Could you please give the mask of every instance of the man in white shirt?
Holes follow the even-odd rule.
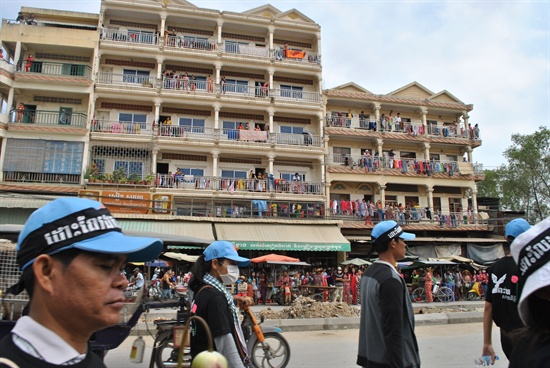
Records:
[[[0,365],[40,368],[63,366],[78,368],[90,368],[105,367],[101,359],[89,349],[88,342],[94,332],[116,324],[125,301],[123,292],[128,283],[122,272],[126,262],[142,262],[156,258],[162,250],[163,244],[159,239],[131,237],[124,235],[113,217],[101,203],[88,199],[67,197],[54,200],[31,214],[20,234],[17,245],[17,261],[22,272],[21,280],[7,291],[16,295],[26,288],[30,298],[28,315],[20,318],[10,334],[0,341],[0,357],[3,361]]]
[[[396,132],[401,130],[401,120],[400,113],[396,113],[398,114],[394,117],[394,124]]]

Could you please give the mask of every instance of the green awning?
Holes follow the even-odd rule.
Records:
[[[241,250],[261,250],[270,251],[274,250],[297,251],[351,251],[350,243],[343,237],[338,226],[334,225],[289,224],[247,223],[216,223],[215,228],[218,239],[231,241]]]

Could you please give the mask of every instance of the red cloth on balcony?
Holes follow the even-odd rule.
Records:
[[[285,50],[285,56],[288,58],[298,58],[302,59],[305,57],[306,53],[307,52],[302,51],[292,50]]]

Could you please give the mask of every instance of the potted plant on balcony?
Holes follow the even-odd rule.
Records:
[[[123,180],[121,179],[126,179],[126,174],[123,166],[112,172],[112,179],[114,183],[119,183]]]
[[[150,186],[152,184],[155,177],[154,177],[153,173],[150,173],[145,176],[145,184]]]
[[[128,179],[130,184],[137,184],[141,182],[141,176],[135,173],[133,174],[131,174]]]

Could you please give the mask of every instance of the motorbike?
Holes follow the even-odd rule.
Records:
[[[271,300],[279,305],[285,305],[285,297],[284,288],[282,287],[273,287],[273,290],[271,296]],[[298,294],[298,289],[294,288],[291,288],[291,301],[293,301],[297,298]]]
[[[160,299],[162,294],[162,291],[160,287],[160,280],[156,279],[158,280],[152,280],[147,290],[147,294],[150,299]]]
[[[241,325],[247,346],[247,349],[250,357],[249,368],[283,368],[287,367],[290,357],[290,347],[286,339],[281,335],[282,331],[279,327],[263,326],[262,328],[257,321],[251,309],[244,303],[239,303],[238,305],[243,315],[243,320]],[[176,367],[178,362],[179,348],[174,346],[174,326],[184,326],[189,305],[186,300],[185,304],[180,304],[180,309],[176,320],[164,321],[154,321],[157,329],[154,345],[149,368],[154,368],[154,363],[159,368],[172,367]],[[191,361],[189,346],[185,346],[183,366],[189,368]]]
[[[467,299],[472,301],[475,300],[483,300],[483,288],[482,288],[480,283],[475,281],[472,287],[468,292],[468,294]]]

